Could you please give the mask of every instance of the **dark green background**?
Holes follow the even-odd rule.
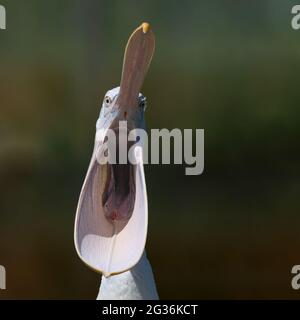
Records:
[[[142,92],[148,97],[147,119],[149,128],[205,128],[205,172],[200,176],[185,176],[184,166],[146,166],[150,216],[147,249],[155,274],[160,298],[300,298],[300,293],[291,288],[291,267],[300,263],[299,210],[300,177],[299,172],[300,33],[291,28],[291,7],[296,1],[269,0],[179,1],[143,1],[0,0],[7,10],[7,30],[0,32],[0,262],[7,270],[7,291],[0,291],[0,298],[96,298],[101,277],[83,265],[76,254],[73,243],[73,224],[78,197],[92,151],[96,119],[105,91],[119,84],[124,47],[131,32],[143,21],[150,21],[156,36],[157,43],[155,56]]]

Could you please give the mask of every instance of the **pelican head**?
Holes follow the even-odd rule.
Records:
[[[147,234],[148,214],[148,206],[141,147],[137,146],[134,150],[134,164],[127,161],[124,163],[120,161],[118,151],[127,137],[130,130],[140,128],[145,129],[145,120],[144,115],[146,107],[146,99],[140,92],[154,52],[155,42],[154,35],[148,23],[144,23],[133,32],[128,41],[125,52],[120,86],[110,90],[105,94],[97,123],[94,149],[86,177],[80,194],[75,221],[75,247],[81,259],[89,266],[107,277],[111,275],[121,273],[130,269],[138,262],[143,253]],[[108,129],[115,133],[117,148],[116,163],[108,163],[102,164],[101,160],[105,155],[106,149],[106,141]],[[119,125],[126,122],[126,130]],[[134,144],[127,143],[127,149]]]
[[[101,146],[103,142],[103,137],[106,133],[106,129],[105,125],[114,132],[117,139],[116,144],[116,163],[112,164],[108,163],[105,168],[106,172],[102,196],[102,203],[105,216],[111,220],[128,220],[131,216],[134,208],[136,184],[134,178],[135,166],[128,161],[125,163],[119,163],[119,144],[127,144],[127,152],[133,143],[124,142],[127,138],[130,129],[142,128],[145,129],[144,113],[146,108],[146,99],[140,92],[137,104],[133,107],[126,107],[117,101],[120,93],[120,86],[107,92],[104,98],[99,118],[96,125],[97,130],[96,137],[96,141],[98,140]],[[106,149],[98,148],[97,157],[101,158]],[[126,128],[120,126],[121,121],[126,124]]]

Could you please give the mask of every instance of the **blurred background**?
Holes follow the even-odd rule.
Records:
[[[147,249],[154,271],[161,298],[235,299],[240,298],[300,298],[300,293],[291,288],[291,267],[300,263],[299,210],[300,177],[298,168],[300,159],[299,142],[300,133],[299,116],[300,33],[291,28],[291,8],[297,1],[264,0],[184,1],[112,1],[88,0],[14,1],[0,0],[7,10],[7,30],[0,32],[0,262],[7,269],[7,291],[0,291],[0,299],[23,298],[96,299],[101,277],[86,267],[78,258],[73,245],[73,226],[78,197],[93,148],[95,125],[105,91],[119,84],[124,50],[129,35],[142,21],[150,21],[156,36],[156,52],[142,92],[148,97],[147,119],[149,128],[205,128],[205,172],[199,176],[185,176],[185,165],[146,165],[150,215]]]

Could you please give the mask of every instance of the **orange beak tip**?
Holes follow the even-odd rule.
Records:
[[[146,22],[143,22],[141,26],[144,34],[148,32],[150,29],[150,24]]]

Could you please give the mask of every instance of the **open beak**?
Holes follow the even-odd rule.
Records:
[[[143,253],[146,241],[148,220],[148,208],[146,187],[143,167],[142,150],[140,146],[136,146],[134,154],[136,164],[100,164],[97,160],[102,150],[103,141],[96,140],[94,150],[87,174],[80,194],[75,221],[75,247],[81,259],[89,266],[107,276],[120,273],[131,269],[140,259]],[[132,129],[131,117],[138,106],[138,96],[150,64],[154,52],[155,42],[154,35],[148,23],[144,23],[136,29],[130,37],[126,46],[119,94],[115,102],[115,107],[119,108],[118,116],[109,127],[115,131],[119,131],[119,121],[128,120],[128,129]]]
[[[122,74],[120,86],[120,91],[116,103],[119,106],[125,108],[133,108],[137,106],[139,93],[143,83],[151,62],[155,47],[155,40],[154,35],[148,23],[144,23],[133,32],[129,39],[125,50]]]

